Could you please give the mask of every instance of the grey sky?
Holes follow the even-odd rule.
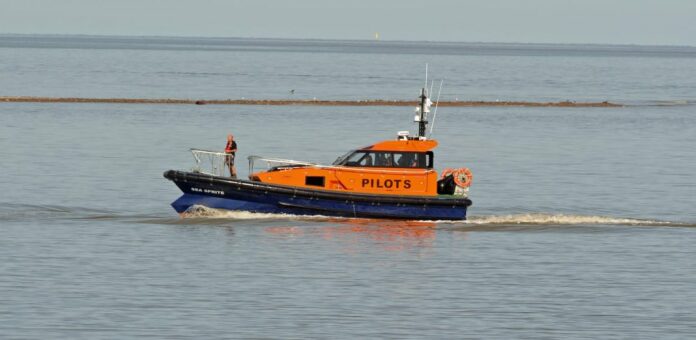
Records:
[[[0,33],[32,33],[67,34],[263,37],[347,39],[373,39],[376,31],[385,40],[483,41],[490,42],[588,43],[650,44],[667,45],[696,45],[696,0],[407,0],[359,0],[347,1],[313,0],[283,1],[277,0],[5,0],[0,0]]]

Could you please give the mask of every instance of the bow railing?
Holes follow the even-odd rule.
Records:
[[[230,174],[228,160],[231,156],[223,152],[197,149],[190,149],[196,163],[192,171],[217,176],[229,176]]]

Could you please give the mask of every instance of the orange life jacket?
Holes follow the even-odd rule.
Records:
[[[236,142],[234,141],[230,141],[232,142],[227,142],[225,149],[225,153],[234,153],[234,151],[233,151],[236,147]]]

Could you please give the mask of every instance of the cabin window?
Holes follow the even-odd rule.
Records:
[[[333,165],[339,165],[363,167],[385,167],[408,168],[433,168],[433,154],[431,151],[425,152],[402,152],[380,151],[354,151],[338,159]]]
[[[323,176],[306,176],[305,181],[305,185],[309,186],[313,186],[324,187],[325,181],[325,177]]]
[[[379,167],[393,167],[395,163],[394,164],[393,154],[390,152],[373,152],[375,159],[374,166]]]
[[[372,155],[368,152],[363,152],[357,151],[359,152],[355,152],[346,159],[345,165],[354,166],[373,166]]]
[[[425,153],[426,159],[426,167],[430,169],[434,167],[434,153],[431,151],[429,151]]]

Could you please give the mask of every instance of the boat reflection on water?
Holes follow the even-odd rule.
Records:
[[[264,230],[268,233],[288,236],[311,237],[318,237],[328,240],[337,241],[348,247],[349,252],[359,249],[362,244],[378,245],[382,250],[393,251],[404,251],[412,249],[418,249],[431,248],[436,236],[436,222],[418,221],[382,220],[370,219],[332,219],[324,222],[334,224],[329,226],[297,226],[269,227]]]

